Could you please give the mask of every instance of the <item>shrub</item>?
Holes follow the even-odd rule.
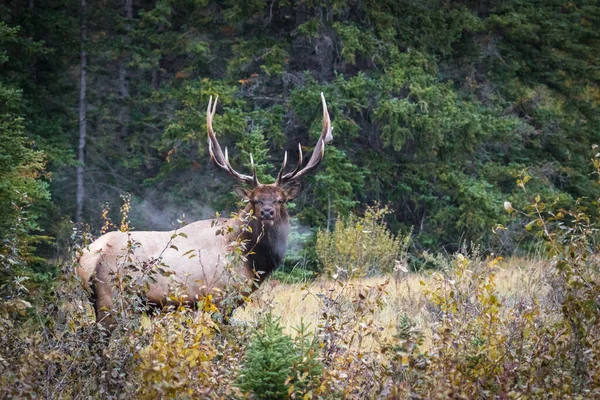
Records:
[[[558,199],[548,204],[538,194],[524,211],[515,210],[510,203],[506,203],[505,207],[509,213],[520,214],[530,217],[530,221],[525,228],[535,232],[543,241],[553,269],[552,289],[555,294],[555,311],[562,313],[562,319],[548,330],[547,334],[561,338],[548,344],[550,356],[554,362],[554,384],[560,383],[564,392],[570,394],[582,394],[593,397],[600,396],[600,263],[598,257],[600,238],[598,214],[600,203],[594,202],[595,210],[582,205],[586,199],[578,199],[574,209],[570,210],[557,207]],[[600,178],[600,155],[597,151],[597,145],[591,147],[596,153],[592,161],[596,175]],[[525,176],[518,180],[518,184],[527,194],[526,185],[529,177]]]
[[[437,392],[449,397],[460,395],[470,398],[486,398],[491,393],[508,393],[511,386],[517,383],[519,370],[518,365],[512,357],[518,355],[520,349],[530,349],[531,342],[524,331],[532,328],[533,319],[526,307],[520,310],[505,309],[496,290],[495,273],[500,259],[492,259],[487,262],[478,260],[478,254],[471,255],[459,253],[452,260],[448,269],[440,273],[434,273],[434,284],[426,287],[425,291],[432,311],[439,319],[435,326],[426,372],[418,374],[413,389],[426,397],[433,397]]]
[[[540,195],[530,196],[525,187],[529,177],[523,176],[516,182],[530,199],[529,206],[517,211],[508,201],[504,206],[508,212],[529,219],[526,230],[537,234],[544,244],[548,257],[549,294],[539,293],[515,302],[500,296],[495,277],[500,259],[481,260],[479,254],[464,252],[455,255],[448,263],[442,256],[433,260],[442,270],[433,274],[433,284],[423,283],[430,313],[435,317],[431,342],[426,351],[416,346],[407,347],[402,340],[398,346],[403,368],[392,372],[392,379],[396,382],[391,393],[420,398],[563,398],[567,399],[598,398],[600,394],[600,268],[597,255],[600,239],[596,212],[580,205],[572,210],[560,208],[558,199],[545,203]],[[594,165],[600,177],[600,154],[596,154]]]
[[[262,327],[257,330],[248,349],[238,381],[238,385],[244,393],[251,394],[258,399],[282,399],[290,397],[301,398],[315,386],[322,371],[322,366],[318,358],[317,343],[314,337],[308,333],[306,325],[302,323],[297,330],[298,335],[295,340],[285,334],[278,320],[269,312],[262,321]]]
[[[338,277],[329,285],[323,285],[316,294],[306,287],[307,295],[314,296],[318,303],[318,321],[317,332],[322,348],[322,355],[326,369],[321,384],[314,392],[322,398],[359,399],[384,397],[386,382],[389,378],[387,368],[388,357],[383,350],[381,334],[384,328],[377,320],[376,315],[383,310],[389,281],[373,285],[364,285],[359,281],[342,279]]]
[[[211,363],[216,354],[216,349],[213,342],[214,332],[214,324],[207,313],[196,313],[180,305],[174,312],[170,312],[152,322],[153,329],[149,345],[142,349],[139,353],[140,362],[136,367],[139,377],[138,396],[143,399],[192,397],[202,393],[201,389],[206,386],[205,382],[210,375]]]
[[[204,298],[198,312],[181,306],[185,300],[182,288],[175,286],[169,298],[169,307],[149,318],[141,316],[148,309],[143,297],[149,282],[162,272],[162,264],[135,279],[127,272],[145,267],[133,261],[135,252],[139,245],[130,240],[127,244],[128,253],[113,276],[115,328],[107,341],[104,331],[95,323],[88,297],[89,293],[75,273],[73,261],[63,265],[51,293],[32,304],[19,298],[0,299],[0,366],[3,370],[0,376],[0,398],[177,398],[228,398],[239,397],[240,393],[233,384],[246,343],[246,330],[242,327],[222,327],[214,321],[216,309],[211,296]],[[126,197],[121,228],[125,232],[128,228],[127,212],[130,206]],[[223,305],[233,301],[224,295],[219,298]],[[217,357],[220,363],[212,362]],[[234,252],[240,248],[232,246]]]
[[[376,273],[385,273],[393,271],[396,260],[406,257],[409,235],[403,238],[395,236],[389,231],[384,221],[385,216],[390,212],[388,208],[376,206],[368,207],[363,218],[352,214],[348,219],[341,219],[336,222],[334,230],[331,232],[324,230],[319,231],[317,235],[316,251],[325,272],[332,277],[340,273],[344,276],[351,276],[360,277]]]

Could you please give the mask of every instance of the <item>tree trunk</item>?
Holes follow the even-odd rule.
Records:
[[[328,202],[327,219],[327,231],[331,230],[330,229],[331,213],[331,196],[328,192]]]
[[[119,115],[119,122],[121,129],[120,136],[122,140],[128,136],[128,130],[130,119],[129,107],[128,103],[129,93],[127,79],[127,54],[130,41],[131,21],[133,17],[132,0],[124,0],[124,7],[126,22],[125,21],[124,45],[119,62],[119,88],[121,104]]]
[[[87,42],[87,31],[86,0],[80,0],[81,26],[80,78],[79,109],[79,136],[78,155],[77,178],[76,209],[76,222],[80,225],[83,221],[83,207],[85,190],[84,183],[85,161],[85,154],[87,119],[87,104],[86,100],[87,78],[87,54],[86,50]]]

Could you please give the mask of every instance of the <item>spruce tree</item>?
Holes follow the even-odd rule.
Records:
[[[256,332],[246,354],[241,374],[239,380],[239,386],[244,393],[252,393],[256,399],[282,399],[288,397],[289,382],[293,374],[293,365],[299,361],[299,356],[290,337],[284,334],[278,319],[267,313],[263,327]]]

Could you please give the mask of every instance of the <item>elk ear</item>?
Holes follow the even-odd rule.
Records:
[[[250,199],[252,192],[252,191],[241,186],[236,185],[236,186],[233,187],[234,192],[244,200],[247,201]]]
[[[302,187],[301,183],[297,182],[293,182],[293,183],[288,184],[283,187],[287,199],[290,200],[296,197],[301,193]]]

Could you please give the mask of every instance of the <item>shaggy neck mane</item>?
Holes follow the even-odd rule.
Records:
[[[286,210],[283,209],[281,215],[275,220],[273,225],[263,225],[259,220],[254,219],[248,223],[253,232],[244,232],[242,237],[247,243],[246,247],[247,251],[247,267],[253,271],[256,276],[259,283],[265,280],[276,268],[280,266],[284,259],[289,229],[289,217]],[[247,206],[244,212],[250,213],[250,206]]]

